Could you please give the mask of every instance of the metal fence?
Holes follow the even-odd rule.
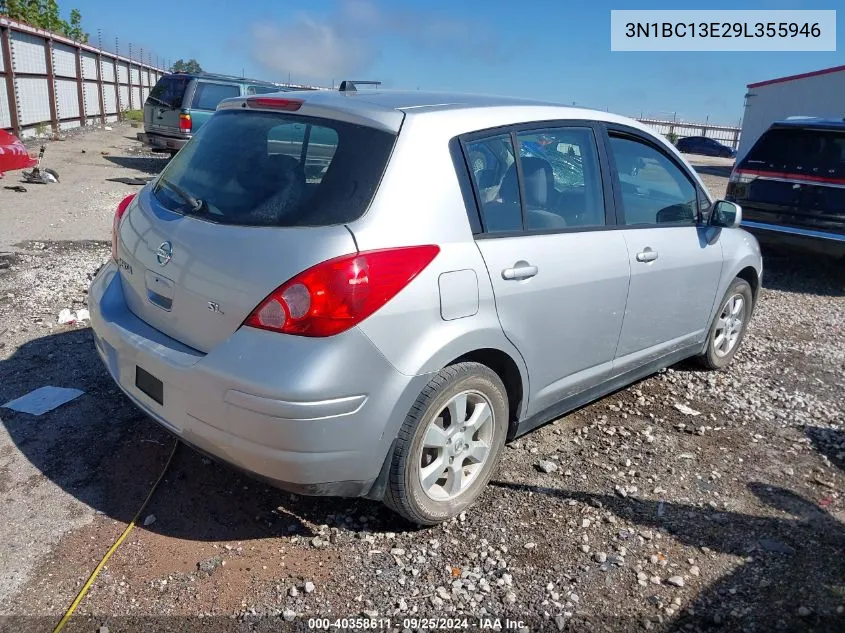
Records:
[[[8,129],[20,137],[33,136],[48,129],[55,133],[95,123],[103,123],[117,121],[126,110],[140,109],[151,88],[164,73],[162,69],[5,18],[0,16],[0,128]]]
[[[735,150],[738,149],[741,127],[718,125],[708,123],[698,123],[674,120],[668,120],[649,118],[637,118],[638,121],[653,128],[656,132],[666,135],[674,135],[678,138],[690,136],[704,136],[715,140]]]

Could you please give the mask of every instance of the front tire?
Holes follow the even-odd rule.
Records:
[[[736,353],[746,332],[753,308],[753,292],[748,282],[740,278],[735,278],[727,290],[709,330],[706,351],[696,359],[704,368],[712,370],[720,370],[728,366]]]
[[[489,480],[500,458],[508,427],[508,403],[506,390],[499,376],[484,364],[465,362],[444,368],[425,387],[408,414],[399,432],[391,464],[384,503],[411,522],[423,525],[434,525],[454,517],[474,503]]]

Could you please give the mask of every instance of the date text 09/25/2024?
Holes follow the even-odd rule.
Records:
[[[519,631],[525,628],[523,621],[508,618],[482,617],[473,618],[459,617],[440,618],[436,617],[407,617],[397,620],[390,618],[308,618],[308,628],[314,630],[384,630],[399,626],[405,629],[416,630],[420,629],[431,630],[479,630],[502,631]]]

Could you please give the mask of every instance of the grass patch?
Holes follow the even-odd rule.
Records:
[[[129,110],[125,112],[125,119],[128,121],[136,121],[140,122],[143,121],[143,110]]]

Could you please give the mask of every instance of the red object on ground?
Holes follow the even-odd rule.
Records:
[[[30,157],[28,151],[22,142],[15,136],[4,130],[0,129],[0,175],[7,171],[11,171],[33,167],[38,163],[37,159]]]

